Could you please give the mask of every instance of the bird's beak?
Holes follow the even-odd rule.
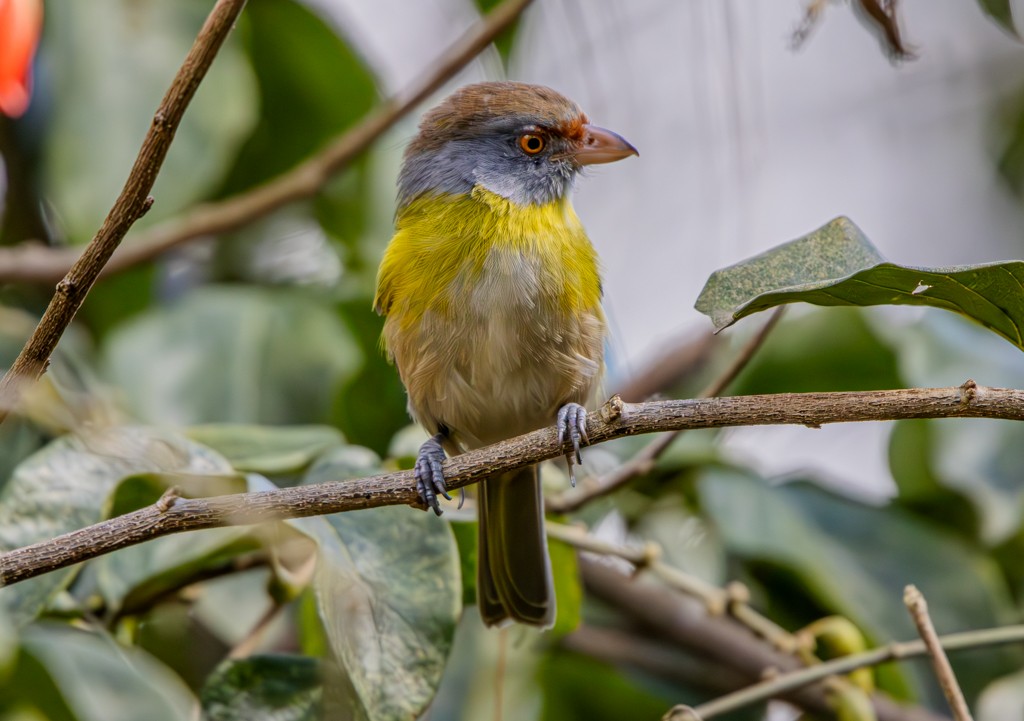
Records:
[[[606,129],[592,125],[588,124],[583,126],[584,136],[581,144],[574,154],[576,161],[581,165],[599,164],[617,161],[632,155],[639,155],[635,147],[618,134]]]

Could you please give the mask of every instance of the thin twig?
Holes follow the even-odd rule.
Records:
[[[932,662],[933,667],[956,721],[973,721],[963,693],[928,612],[927,603],[923,595],[913,584],[906,586],[904,593],[904,603],[908,609]]]
[[[833,422],[874,421],[919,418],[984,417],[1024,421],[1024,390],[989,388],[968,381],[962,386],[949,388],[741,396],[695,400],[670,400],[628,405],[615,397],[587,419],[587,431],[592,444],[627,436],[670,430],[754,425],[799,424],[814,427]],[[181,498],[164,511],[154,505],[49,540],[0,554],[0,585],[8,585],[164,535],[207,528],[258,523],[286,518],[305,517],[389,505],[424,507],[415,489],[412,470],[366,478],[206,498]],[[450,489],[460,488],[495,475],[564,455],[565,449],[552,426],[449,459],[442,467]]]
[[[71,322],[92,286],[131,226],[149,209],[153,201],[149,195],[183,114],[244,5],[245,0],[218,0],[213,8],[157,110],[138,155],[120,194],[94,238],[57,286],[56,291],[34,332],[10,368],[0,381],[0,423],[17,404],[23,390],[37,380],[45,371],[52,353],[64,331]]]
[[[842,657],[774,677],[693,708],[700,718],[707,719],[774,698],[833,676],[844,675],[861,668],[876,666],[886,662],[922,656],[930,652],[922,639],[893,643],[875,649]],[[1014,643],[1024,643],[1024,624],[959,633],[936,637],[938,647],[945,651],[965,650]]]
[[[710,614],[720,615],[726,612],[729,600],[728,592],[697,577],[687,574],[661,561],[662,548],[654,542],[648,542],[641,548],[623,546],[609,542],[594,536],[581,527],[565,525],[548,520],[545,525],[546,532],[549,538],[557,539],[578,549],[598,554],[620,558],[635,566],[638,571],[648,570],[671,587],[702,601]]]
[[[152,259],[178,245],[196,239],[229,232],[264,217],[287,204],[314,196],[332,177],[347,166],[376,140],[469,63],[521,14],[533,0],[506,0],[452,44],[411,86],[386,101],[357,125],[330,142],[326,147],[294,168],[258,187],[224,200],[205,204],[147,230],[120,248],[104,269],[104,275],[115,273]],[[0,282],[53,282],[63,274],[77,254],[77,249],[51,249],[36,243],[26,242],[13,249],[0,249]]]
[[[796,656],[780,651],[752,634],[730,616],[709,616],[701,605],[660,584],[638,582],[603,563],[582,558],[579,564],[583,581],[589,594],[625,615],[639,633],[726,667],[763,691],[761,681],[770,673],[774,678],[794,672],[810,671],[819,667],[806,668]],[[827,687],[822,683],[806,682],[761,696],[742,705],[774,697],[781,697],[816,715],[835,719]],[[919,706],[902,706],[883,694],[875,693],[871,699],[878,721],[939,721],[943,718]],[[703,714],[704,706],[696,708]]]
[[[652,441],[628,461],[601,478],[582,484],[579,490],[566,492],[545,502],[550,512],[567,513],[576,511],[595,499],[611,494],[637,477],[651,471],[657,461],[686,429],[682,429],[662,435]],[[720,396],[742,371],[760,348],[783,315],[785,307],[778,307],[759,330],[744,346],[728,366],[699,395],[700,399]]]

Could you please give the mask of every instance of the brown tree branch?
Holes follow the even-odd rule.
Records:
[[[842,657],[805,668],[779,675],[720,697],[688,710],[701,719],[709,719],[757,703],[782,696],[789,692],[830,677],[849,673],[858,669],[925,655],[929,652],[923,640],[891,643],[871,650]],[[946,651],[966,650],[1008,644],[1024,643],[1024,624],[957,633],[937,637],[940,647]],[[684,715],[678,721],[685,721]]]
[[[331,177],[347,166],[378,138],[469,63],[523,12],[533,0],[506,0],[454,42],[409,88],[387,100],[361,122],[332,141],[322,150],[290,170],[260,186],[224,200],[200,205],[182,215],[155,226],[119,248],[102,271],[104,275],[115,273],[152,259],[178,245],[193,240],[234,230],[264,217],[287,204],[314,196]],[[60,278],[77,256],[77,248],[52,249],[27,241],[16,248],[0,249],[0,282],[50,283]]]
[[[100,273],[130,228],[149,208],[153,201],[149,195],[185,110],[244,6],[245,0],[217,0],[157,110],[138,155],[120,194],[94,238],[57,286],[56,291],[34,332],[10,368],[0,381],[0,423],[17,403],[23,390],[45,372],[50,357],[64,331],[71,322]]]
[[[961,387],[853,392],[780,394],[626,404],[616,397],[588,418],[587,431],[592,444],[628,436],[662,431],[754,425],[795,424],[817,427],[825,423],[923,418],[984,417],[1024,421],[1024,390],[983,387],[969,380]],[[409,505],[422,508],[411,471],[401,471],[367,478],[207,498],[180,498],[161,507],[157,504],[49,540],[0,554],[0,585],[8,585],[164,535],[206,528],[259,523],[286,518],[312,516],[387,505]],[[546,428],[449,459],[443,466],[449,488],[460,488],[497,474],[564,455],[566,448],[558,443],[555,428]]]
[[[635,581],[602,563],[581,559],[580,566],[584,584],[589,593],[625,614],[641,629],[657,638],[732,669],[751,683],[759,681],[768,672],[796,672],[802,664],[796,657],[776,650],[768,643],[757,638],[728,616],[709,616],[699,605],[661,586]],[[829,703],[825,687],[821,682],[778,691],[769,697],[782,697],[810,712],[835,719],[835,712]],[[886,696],[875,694],[872,699],[878,721],[939,721],[944,719],[921,707],[898,705]]]
[[[923,594],[912,584],[906,587],[904,594],[904,602],[921,637],[924,646],[929,656],[943,692],[957,721],[973,721],[963,693],[928,612],[928,606]]]

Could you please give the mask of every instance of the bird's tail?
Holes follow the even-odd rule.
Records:
[[[531,466],[485,480],[479,487],[479,536],[477,586],[478,604],[485,625],[496,625],[507,619],[549,628],[555,619],[555,600],[544,526],[543,503],[537,466]]]

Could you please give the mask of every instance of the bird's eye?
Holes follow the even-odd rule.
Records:
[[[528,133],[520,136],[519,141],[519,145],[522,151],[529,155],[535,155],[541,152],[545,146],[545,141],[542,136],[535,134]]]

